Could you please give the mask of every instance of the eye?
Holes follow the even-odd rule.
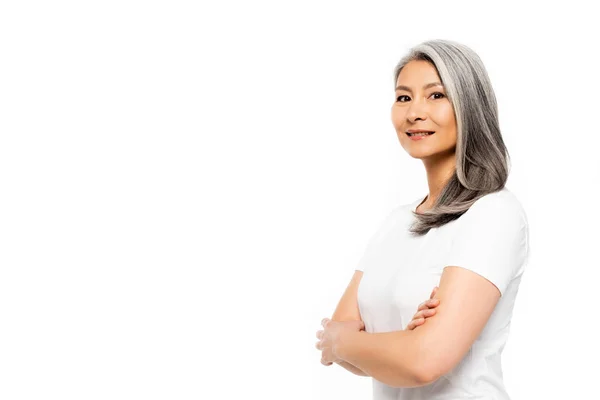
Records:
[[[444,94],[443,94],[439,92],[433,92],[431,96],[437,95],[442,96],[434,99],[437,99],[445,97]],[[399,100],[403,97],[409,97],[405,95],[400,95],[402,96],[398,96],[396,100],[398,102],[406,102]]]

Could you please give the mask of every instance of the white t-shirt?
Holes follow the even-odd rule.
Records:
[[[525,212],[515,195],[506,188],[480,198],[463,215],[441,227],[432,229],[426,235],[419,237],[410,237],[408,229],[415,217],[411,214],[424,199],[420,198],[412,203],[399,206],[387,216],[377,231],[370,239],[356,269],[364,271],[358,290],[358,306],[367,332],[375,333],[404,330],[416,312],[419,304],[428,300],[434,287],[438,286],[444,266],[457,266],[471,270],[491,281],[501,291],[501,297],[485,327],[464,358],[453,370],[431,384],[414,388],[397,388],[389,386],[372,378],[374,400],[446,400],[466,399],[505,400],[511,399],[504,388],[501,361],[501,353],[507,341],[513,309],[522,275],[528,260],[528,224]]]

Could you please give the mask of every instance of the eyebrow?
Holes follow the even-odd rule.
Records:
[[[423,86],[423,89],[427,89],[434,86],[444,86],[439,82],[431,82],[433,83],[429,83]],[[412,90],[408,86],[400,85],[398,86],[397,86],[395,90],[404,90],[408,91],[412,93]]]

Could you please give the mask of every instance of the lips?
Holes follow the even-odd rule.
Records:
[[[425,136],[425,135],[429,136],[435,133],[434,131],[416,131],[414,132],[406,132],[406,134],[410,137],[417,135],[415,136]]]

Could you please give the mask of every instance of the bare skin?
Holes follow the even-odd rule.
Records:
[[[420,304],[418,308],[416,313],[411,321],[404,330],[412,330],[424,324],[426,319],[433,316],[436,312],[436,308],[440,303],[439,299],[434,298],[437,291],[438,287],[435,287],[430,295],[430,299]]]
[[[432,291],[429,300],[423,302],[419,305],[416,313],[411,321],[404,330],[413,330],[424,324],[426,319],[436,314],[436,308],[440,303],[439,299],[434,298],[438,288],[437,285]],[[336,362],[336,363],[353,373],[362,376],[369,376],[358,368],[344,361]],[[318,330],[316,336],[320,341],[316,343],[316,347],[319,351],[323,330]],[[333,365],[329,362],[322,364],[326,366]]]
[[[402,68],[395,85],[407,87],[396,89],[395,94],[395,101],[391,109],[391,120],[401,145],[411,157],[421,159],[425,167],[428,181],[429,193],[425,201],[417,208],[416,212],[421,213],[433,207],[442,189],[455,170],[455,153],[457,137],[457,128],[453,105],[448,98],[443,86],[424,87],[427,83],[442,82],[434,66],[430,62],[418,60],[410,62]],[[423,140],[412,140],[405,132],[410,129],[421,129],[436,132]]]
[[[425,167],[428,181],[429,192],[425,199],[414,211],[419,214],[432,208],[447,181],[453,174],[456,168],[455,155],[457,139],[457,127],[453,105],[448,98],[436,69],[429,61],[416,60],[407,63],[401,71],[396,82],[395,101],[391,109],[391,119],[400,144],[411,157],[421,159]],[[425,323],[425,319],[435,315],[439,300],[434,298],[437,287],[432,292],[430,299],[420,304],[416,313],[406,329],[411,330]],[[407,135],[406,131],[411,129],[421,129],[436,132],[423,140],[413,140]],[[436,85],[428,85],[432,83],[439,83]]]
[[[420,214],[432,208],[446,183],[452,176],[456,168],[455,155],[457,139],[457,126],[453,106],[448,98],[435,67],[427,61],[415,60],[405,65],[398,77],[395,90],[394,103],[391,108],[391,119],[400,144],[411,157],[421,159],[425,167],[428,183],[429,192],[424,201],[416,208],[416,212]],[[405,330],[412,330],[424,324],[427,318],[434,316],[440,301],[433,298],[438,290],[435,286],[429,299],[420,304],[415,315]],[[413,140],[407,135],[406,131],[411,129],[419,129],[436,132],[421,140]],[[354,373],[361,375],[361,371],[349,364],[342,366]],[[321,338],[322,331],[317,331],[317,338]],[[440,85],[428,85],[436,82]]]

